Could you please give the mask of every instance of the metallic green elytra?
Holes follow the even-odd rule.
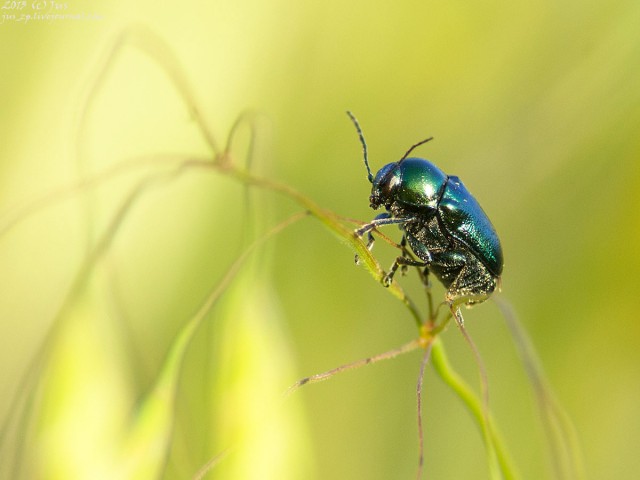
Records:
[[[503,266],[503,254],[499,238],[487,215],[458,177],[447,175],[431,162],[420,158],[407,158],[414,148],[430,140],[425,140],[411,147],[399,161],[387,164],[373,177],[369,168],[366,145],[360,127],[352,114],[348,112],[357,128],[363,147],[365,164],[372,187],[369,204],[374,210],[384,206],[387,212],[377,216],[372,222],[355,231],[361,236],[369,232],[369,247],[374,243],[370,231],[379,226],[397,223],[404,233],[401,245],[407,242],[421,263],[403,256],[397,258],[384,280],[385,285],[389,285],[399,265],[424,266],[427,272],[433,273],[447,289],[445,301],[452,306],[463,304],[472,305],[486,300],[494,291],[499,284]]]

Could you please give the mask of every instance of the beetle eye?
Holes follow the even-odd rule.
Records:
[[[382,193],[385,198],[393,197],[395,191],[397,187],[400,183],[400,175],[391,174],[385,179],[381,186]]]

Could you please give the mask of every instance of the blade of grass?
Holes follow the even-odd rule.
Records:
[[[438,338],[433,342],[432,353],[432,362],[436,371],[443,381],[447,384],[463,403],[471,414],[482,433],[484,438],[492,442],[495,453],[502,477],[507,480],[510,480],[519,478],[501,435],[495,426],[491,415],[489,415],[488,422],[484,421],[483,405],[482,401],[465,382],[454,370],[449,362],[443,345],[441,340]]]
[[[548,447],[556,478],[561,479],[586,479],[582,457],[577,433],[571,419],[556,397],[546,377],[542,366],[531,341],[510,305],[503,299],[499,297],[492,298],[503,314],[514,341],[535,395],[548,441]]]
[[[155,186],[161,181],[168,181],[174,179],[184,171],[184,165],[179,165],[176,169],[147,177],[140,181],[120,205],[109,224],[94,247],[84,260],[68,292],[51,325],[45,334],[41,343],[26,369],[25,374],[10,404],[9,413],[2,426],[2,433],[0,437],[0,451],[4,450],[8,440],[7,436],[10,431],[16,431],[16,439],[13,446],[15,451],[13,464],[9,468],[12,472],[12,478],[20,478],[20,472],[23,447],[28,437],[26,433],[34,416],[33,411],[38,388],[39,375],[60,335],[64,328],[65,322],[74,317],[73,313],[77,302],[83,295],[87,287],[89,278],[95,267],[109,249],[124,221],[135,204],[150,187]],[[15,423],[21,426],[16,430],[11,426]]]
[[[304,217],[304,213],[299,213],[281,222],[253,243],[230,265],[222,279],[206,298],[198,310],[181,329],[172,343],[154,384],[148,395],[142,401],[124,441],[124,447],[122,457],[125,462],[124,477],[133,479],[150,478],[157,478],[165,461],[172,433],[176,398],[182,365],[190,343],[196,332],[220,297],[225,293],[245,262],[254,251],[279,232]]]

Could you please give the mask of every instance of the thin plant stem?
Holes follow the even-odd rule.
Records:
[[[540,361],[526,332],[509,304],[503,299],[499,297],[492,297],[493,301],[497,304],[505,319],[534,392],[548,441],[549,454],[556,478],[561,479],[582,479],[586,478],[583,459],[577,433],[571,419],[561,405],[549,384]]]
[[[411,341],[400,347],[386,352],[369,357],[347,364],[335,368],[322,373],[316,374],[299,380],[290,387],[285,393],[286,397],[291,394],[302,386],[327,380],[337,374],[347,371],[359,368],[363,366],[394,358],[402,354],[415,350],[421,346],[421,341],[418,339]]]
[[[54,189],[36,198],[16,207],[12,211],[5,213],[0,221],[0,238],[8,233],[19,224],[34,214],[56,205],[60,202],[70,199],[91,189],[134,170],[156,165],[170,166],[185,162],[191,157],[183,155],[173,154],[155,155],[145,155],[132,157],[108,168],[96,175],[88,176],[68,185]]]
[[[212,469],[229,455],[231,449],[226,449],[221,452],[212,458],[205,464],[200,468],[192,478],[192,480],[202,480]]]
[[[136,415],[130,426],[126,442],[130,447],[129,451],[136,451],[137,455],[126,455],[133,459],[138,458],[140,450],[147,450],[147,455],[156,455],[159,451],[164,456],[168,455],[169,444],[174,425],[177,394],[182,367],[190,345],[196,333],[216,303],[227,290],[251,254],[272,237],[304,216],[304,212],[299,212],[278,224],[248,246],[230,265],[223,276],[206,297],[196,312],[182,327],[174,339],[164,360],[150,392],[139,404]],[[196,477],[204,475],[228,453],[228,448],[201,468]]]
[[[499,479],[498,467],[496,464],[494,443],[490,434],[489,397],[489,388],[487,371],[477,346],[469,334],[464,325],[464,321],[459,307],[451,307],[450,309],[460,331],[472,351],[479,372],[482,403],[482,416],[483,426],[482,431],[487,449],[488,461],[492,478]]]
[[[449,362],[443,345],[440,339],[436,338],[433,343],[432,352],[432,363],[437,373],[442,379],[462,401],[472,415],[479,427],[487,430],[487,435],[491,438],[495,451],[496,458],[503,478],[509,480],[520,478],[518,474],[500,433],[494,425],[490,414],[489,416],[490,420],[488,424],[484,421],[484,415],[482,401],[473,391],[452,367]]]
[[[95,266],[102,258],[112,243],[128,214],[131,209],[147,189],[156,185],[158,181],[166,181],[180,174],[184,170],[181,164],[177,169],[145,178],[137,185],[125,199],[117,210],[108,226],[94,247],[85,258],[53,322],[44,336],[40,346],[26,368],[26,373],[10,404],[9,412],[19,412],[17,421],[21,426],[20,431],[24,433],[28,428],[28,419],[31,415],[37,388],[37,373],[44,364],[47,356],[63,326],[64,321],[75,300],[82,292],[85,287],[89,275]],[[27,436],[22,433],[16,446],[17,456],[13,468],[13,478],[19,478],[20,463],[17,461]],[[4,434],[9,431],[13,415],[9,414],[5,420],[0,437],[0,451],[5,442]],[[25,407],[20,409],[21,402]]]
[[[422,415],[422,399],[424,375],[427,364],[430,358],[433,342],[429,341],[421,362],[418,380],[416,388],[417,396],[417,416],[419,452],[418,469],[416,476],[417,480],[420,480],[423,474],[424,464],[424,437]]]

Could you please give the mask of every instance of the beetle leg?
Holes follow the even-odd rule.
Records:
[[[411,266],[424,267],[427,265],[425,262],[419,261],[414,260],[405,256],[398,256],[394,261],[388,273],[383,277],[382,282],[385,287],[388,287],[391,283],[395,274],[395,273],[399,266]]]
[[[374,220],[367,224],[356,230],[355,233],[358,237],[362,237],[366,233],[380,226],[388,225],[393,224],[403,224],[415,220],[414,218],[397,218],[391,217],[389,213],[384,213],[377,216]]]
[[[406,258],[408,257],[407,248],[407,242],[406,237],[407,236],[403,235],[400,242],[400,246],[402,251],[402,257]],[[401,273],[404,277],[406,275],[408,270],[408,266],[406,264],[402,264],[401,267]]]
[[[405,231],[405,244],[409,244],[413,252],[418,258],[424,262],[423,264],[415,266],[426,267],[418,272],[421,280],[426,289],[429,290],[431,286],[429,276],[430,271],[429,266],[433,261],[433,256],[430,249],[425,244],[410,233]]]
[[[366,232],[367,236],[367,242],[366,246],[369,251],[372,250],[375,239],[372,234],[371,231],[377,227],[383,225],[404,223],[406,220],[404,219],[392,218],[390,214],[386,212],[376,216],[373,221],[356,230],[355,233],[358,237],[362,237]],[[355,263],[359,265],[359,258],[357,254],[355,256]]]
[[[426,267],[423,272],[424,276],[424,283],[427,289],[430,289],[432,285],[431,278],[431,273],[428,267]]]

